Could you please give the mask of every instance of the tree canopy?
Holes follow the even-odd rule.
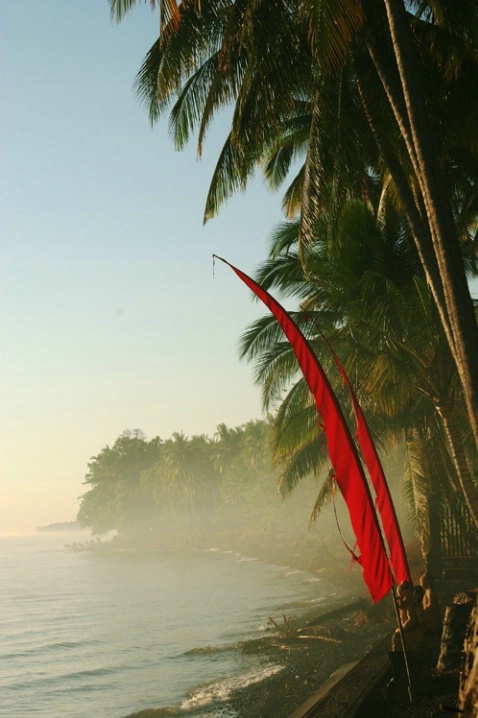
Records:
[[[148,109],[152,124],[168,113],[172,139],[179,150],[195,138],[199,156],[216,114],[228,107],[231,126],[211,179],[203,220],[211,219],[234,192],[245,188],[258,167],[273,189],[284,188],[285,223],[274,235],[269,257],[258,269],[257,280],[297,299],[309,314],[305,324],[301,311],[295,317],[306,329],[318,355],[333,374],[333,362],[322,343],[316,322],[340,351],[379,441],[385,443],[404,437],[407,449],[407,493],[419,519],[429,495],[438,492],[443,502],[462,497],[478,525],[477,471],[478,423],[478,324],[467,278],[477,275],[478,171],[478,4],[473,0],[179,0],[149,0],[152,8],[160,7],[160,32],[137,75],[136,90]],[[254,362],[266,409],[274,412],[273,444],[281,491],[287,494],[305,475],[318,475],[326,464],[326,453],[305,383],[296,377],[297,364],[274,321],[266,317],[249,328],[243,338],[243,356]],[[166,475],[188,494],[191,516],[199,499],[191,490],[187,462],[178,470],[173,456],[187,449],[182,438],[172,446]],[[222,446],[212,465],[221,480],[226,460],[239,440],[234,430],[218,427]],[[113,18],[120,22],[139,0],[109,0]],[[314,516],[328,499],[327,481],[315,499]]]
[[[123,533],[155,530],[187,524],[198,527],[213,520],[241,522],[247,515],[247,522],[258,521],[263,523],[267,504],[274,502],[275,489],[275,474],[271,466],[271,420],[257,420],[232,429],[220,424],[214,437],[200,436],[189,437],[177,432],[165,441],[157,437],[149,441],[141,432],[124,432],[111,447],[107,446],[89,462],[85,482],[87,490],[82,496],[78,519],[83,526],[90,526],[97,535],[113,530]]]
[[[473,0],[426,0],[409,3],[401,0],[263,0],[259,3],[246,0],[160,0],[160,36],[147,55],[136,82],[139,95],[147,103],[152,122],[170,109],[170,128],[177,147],[183,147],[196,130],[199,154],[214,116],[223,106],[232,106],[231,128],[213,174],[204,217],[212,217],[231,193],[245,186],[258,165],[275,187],[285,179],[295,158],[305,158],[283,199],[289,215],[300,214],[299,244],[302,259],[310,246],[320,219],[327,212],[331,232],[343,202],[359,189],[366,198],[371,185],[379,185],[381,193],[392,198],[407,223],[437,309],[463,389],[469,421],[478,445],[478,329],[466,275],[476,251],[478,148],[476,126],[478,111],[478,7]],[[112,16],[119,21],[137,2],[133,0],[110,0]]]
[[[307,257],[307,282],[303,278],[298,249],[299,222],[282,224],[273,235],[269,259],[260,266],[256,278],[263,288],[281,290],[282,295],[295,298],[301,309],[292,315],[304,333],[333,385],[342,406],[348,410],[352,435],[355,427],[349,393],[337,368],[329,344],[334,347],[355,387],[377,442],[387,450],[398,442],[404,441],[407,453],[405,489],[417,522],[428,532],[428,495],[435,494],[443,503],[454,504],[464,497],[472,519],[478,527],[478,494],[473,476],[477,474],[477,466],[457,371],[413,245],[407,241],[407,226],[391,202],[374,207],[360,200],[354,200],[344,206],[336,226],[337,237],[331,242],[327,219],[323,218]],[[274,415],[274,459],[280,472],[280,488],[285,495],[313,470],[317,474],[327,463],[323,434],[305,379],[299,375],[293,351],[274,318],[268,315],[253,323],[242,336],[242,355],[255,364],[257,384],[262,388],[264,407]],[[312,514],[317,516],[330,494],[330,481],[324,480]]]

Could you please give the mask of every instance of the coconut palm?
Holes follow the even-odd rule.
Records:
[[[212,472],[212,466],[210,460],[209,442],[205,436],[197,436],[190,439],[181,432],[174,432],[171,438],[164,443],[162,457],[162,476],[165,483],[171,490],[187,495],[191,517],[195,519],[197,512],[197,504],[204,490],[204,486]]]
[[[266,163],[278,144],[282,146],[282,160],[301,144],[299,135],[290,132],[309,123],[306,160],[291,193],[301,210],[301,244],[306,248],[314,234],[316,222],[324,208],[323,187],[334,188],[340,201],[346,162],[346,137],[362,159],[362,169],[370,165],[353,133],[341,131],[354,106],[373,137],[382,163],[371,167],[387,176],[409,225],[461,379],[470,422],[478,444],[478,331],[461,255],[457,205],[467,204],[461,192],[457,203],[455,194],[464,184],[456,181],[456,168],[462,180],[470,163],[476,168],[477,156],[475,122],[458,124],[464,90],[476,113],[477,42],[478,7],[470,0],[458,3],[442,0],[412,3],[408,11],[403,0],[369,3],[356,0],[304,0],[253,3],[247,0],[184,0],[178,4],[165,0],[161,3],[161,36],[146,58],[138,78],[139,94],[149,102],[151,119],[155,120],[178,94],[170,117],[177,146],[182,146],[198,128],[198,152],[215,113],[226,104],[234,104],[230,133],[220,155],[208,198],[206,217],[211,216],[232,191],[244,187],[257,164]],[[118,19],[136,3],[132,0],[110,0],[113,15]],[[334,132],[324,132],[324,119],[331,111],[336,119]],[[327,164],[324,146],[332,147],[334,162]],[[351,86],[354,102],[346,101]]]
[[[407,225],[391,205],[381,207],[380,222],[368,206],[356,201],[342,211],[338,235],[332,243],[325,217],[319,225],[313,250],[308,254],[307,281],[302,278],[297,246],[299,222],[285,224],[274,236],[270,259],[260,267],[257,278],[265,288],[275,287],[298,300],[307,311],[307,317],[313,316],[344,360],[346,371],[355,381],[357,392],[365,409],[385,440],[405,433],[408,441],[428,447],[428,454],[421,450],[422,463],[409,461],[411,483],[423,487],[417,476],[433,477],[436,490],[446,497],[459,487],[478,526],[478,497],[463,440],[469,430],[462,418],[466,416],[455,366],[438,320],[436,309],[424,282],[418,260],[407,237]],[[242,354],[256,363],[256,377],[263,390],[264,406],[270,410],[279,405],[276,421],[275,458],[282,463],[281,490],[287,493],[310,471],[319,472],[327,461],[309,392],[303,379],[296,382],[297,366],[292,352],[273,318],[266,317],[254,323],[242,338]],[[330,352],[318,336],[316,327],[300,311],[295,318],[305,328],[317,354],[343,395]],[[317,515],[327,495],[327,483],[324,483],[312,515]],[[439,456],[441,461],[442,481],[437,477],[436,467]],[[426,456],[433,456],[435,464],[424,465]],[[461,427],[454,420],[461,414]]]
[[[398,75],[399,92],[394,91],[392,83],[385,79],[385,67],[369,42],[369,52],[381,79],[407,150],[407,154],[413,169],[414,187],[417,197],[414,208],[428,220],[420,228],[418,215],[413,220],[416,225],[414,237],[430,287],[433,292],[443,325],[462,383],[471,426],[478,444],[478,377],[476,370],[478,359],[478,337],[476,320],[462,260],[449,183],[451,163],[440,156],[440,132],[430,131],[431,119],[430,111],[426,108],[425,78],[421,78],[417,69],[435,70],[426,80],[426,84],[448,90],[453,83],[449,81],[450,67],[445,65],[445,73],[438,63],[431,69],[431,63],[420,62],[418,41],[426,28],[407,12],[403,0],[384,0],[393,52],[396,65],[393,71]],[[427,7],[428,16],[426,25],[432,25],[431,39],[436,38],[436,27],[445,33],[457,28],[452,16],[442,13],[441,22],[435,10],[450,10],[450,4],[443,2]],[[472,64],[476,65],[476,34],[472,38],[461,32],[461,51],[475,55]],[[478,17],[476,4],[461,3],[476,32]],[[450,34],[449,48],[456,50],[456,39]],[[456,63],[453,72],[459,73]],[[412,209],[410,195],[407,201]],[[433,110],[437,106],[436,95]],[[413,32],[414,23],[418,29]],[[463,139],[469,143],[469,136]]]
[[[137,526],[149,517],[151,506],[141,478],[143,472],[151,468],[160,460],[162,449],[162,441],[157,437],[148,442],[141,431],[125,431],[116,441],[112,447],[107,446],[96,456],[91,458],[85,480],[88,490],[81,498],[81,503],[78,519],[82,525],[91,526],[95,533],[101,533],[115,529],[119,530]]]
[[[240,427],[230,428],[224,423],[217,425],[213,446],[214,466],[221,476],[225,475],[229,471],[234,470],[239,459],[240,455],[242,440],[242,430]]]

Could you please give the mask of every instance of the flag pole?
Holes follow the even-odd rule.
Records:
[[[397,602],[397,598],[395,585],[393,585],[392,590],[392,596],[397,622],[400,638],[404,660],[407,677],[409,699],[410,703],[413,703],[413,693],[412,686],[411,675],[405,641],[404,631],[402,625],[399,611]]]
[[[412,582],[407,556],[395,508],[387,480],[368,425],[352,385],[336,353],[314,318],[305,308],[301,306],[305,318],[311,321],[332,355],[342,378],[348,389],[352,402],[356,425],[356,440],[361,450],[362,456],[376,494],[375,510],[381,517],[381,529],[386,539],[389,551],[389,563],[393,565],[393,572],[397,586],[404,581]]]
[[[391,567],[391,560],[385,548],[384,539],[362,464],[358,455],[357,448],[348,428],[341,407],[319,362],[309,343],[296,324],[280,304],[265,290],[250,277],[218,255],[213,255],[213,263],[216,258],[228,265],[237,275],[264,303],[275,316],[292,347],[305,379],[314,398],[318,410],[324,421],[324,429],[328,443],[328,451],[336,476],[336,481],[343,495],[349,511],[351,522],[361,550],[363,576],[373,600],[378,603],[395,584],[396,580]],[[369,522],[368,531],[364,530],[364,519]],[[409,681],[409,696],[412,701],[411,684]],[[405,643],[402,636],[402,646],[405,654]],[[396,613],[399,619],[398,608],[395,600]],[[402,631],[400,620],[398,630]],[[366,546],[364,553],[362,543]],[[408,676],[408,662],[406,659]]]
[[[301,309],[305,318],[311,321],[321,338],[327,346],[331,353],[339,369],[341,375],[349,390],[351,396],[357,423],[358,426],[359,419],[358,412],[361,414],[363,423],[367,432],[371,446],[375,456],[375,460],[379,467],[383,480],[383,484],[390,507],[393,519],[398,535],[400,548],[400,552],[402,556],[406,573],[410,578],[410,572],[404,545],[391,495],[386,478],[380,463],[367,423],[350,382],[333,348],[314,318],[301,304]],[[401,622],[396,590],[396,579],[391,560],[390,554],[385,551],[390,569],[395,581],[392,587],[392,597],[397,623],[404,660],[407,677],[409,699],[412,704],[413,701],[413,695],[411,675],[407,652],[403,627]],[[379,524],[382,541],[388,537],[388,532],[383,530],[383,525]],[[374,509],[377,514],[377,508],[374,504]],[[366,463],[368,469],[369,468],[367,460]]]

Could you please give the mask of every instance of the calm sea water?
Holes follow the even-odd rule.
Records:
[[[238,641],[263,635],[270,615],[280,622],[283,613],[300,616],[300,611],[333,597],[333,590],[322,581],[312,581],[308,574],[259,562],[251,557],[213,550],[184,553],[135,553],[69,552],[63,546],[78,537],[51,535],[0,538],[1,565],[0,582],[0,715],[10,718],[86,718],[118,718],[152,707],[165,709],[163,714],[229,718],[234,716],[226,701],[231,691],[280,670],[279,666],[262,663],[258,657],[244,655],[230,646]]]

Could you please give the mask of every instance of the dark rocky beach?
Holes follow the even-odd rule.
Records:
[[[322,625],[329,625],[332,632],[341,637],[341,643],[315,643],[311,641],[304,647],[297,645],[297,638],[282,642],[274,641],[262,649],[269,659],[284,666],[284,671],[258,684],[233,694],[231,702],[240,718],[289,718],[340,667],[355,661],[359,661],[378,644],[388,646],[393,628],[388,611],[383,608],[380,616],[367,617],[367,610],[354,609],[339,618],[323,621]],[[458,693],[461,670],[457,668],[446,670],[437,670],[438,650],[425,653],[411,661],[411,673],[413,684],[412,702],[410,700],[405,672],[393,670],[391,662],[384,676],[366,696],[360,707],[353,714],[354,718],[438,718],[453,715],[458,703]],[[303,713],[311,718],[330,717],[330,709],[319,705],[315,711]],[[340,703],[340,691],[349,691],[346,677],[335,689]],[[360,670],[351,680],[361,680]],[[333,717],[342,716],[339,708]],[[371,676],[365,675],[363,679],[365,684]],[[349,717],[352,713],[346,712],[342,715]],[[315,620],[322,621],[318,615]]]
[[[253,655],[266,664],[280,665],[283,670],[261,681],[233,691],[227,703],[240,718],[288,718],[296,711],[341,667],[361,660],[378,644],[387,645],[397,624],[391,596],[387,596],[376,606],[369,598],[358,566],[348,568],[346,556],[334,553],[319,557],[312,542],[272,546],[267,540],[258,544],[256,537],[231,533],[195,540],[195,549],[214,545],[251,554],[266,562],[286,564],[293,568],[305,570],[315,577],[319,576],[337,589],[337,593],[312,612],[305,613],[304,608],[298,607],[297,615],[275,616],[265,637],[240,643],[236,650]],[[453,714],[458,702],[459,669],[436,671],[439,647],[435,646],[434,650],[422,655],[412,669],[414,687],[413,702],[409,698],[406,681],[402,674],[391,689],[388,684],[394,673],[391,663],[386,674],[366,696],[354,718],[434,718]],[[442,602],[452,600],[453,592],[461,587],[443,587]],[[177,547],[177,542],[171,537],[160,549]],[[145,718],[159,714],[154,708],[140,713]],[[328,716],[318,707],[310,716]],[[144,546],[135,546],[131,550],[144,550]],[[420,574],[418,565],[413,573]],[[114,541],[110,550],[117,548]]]
[[[454,656],[447,661],[442,659],[443,645],[436,638],[423,650],[411,656],[410,665],[413,692],[411,701],[405,671],[394,666],[393,654],[388,654],[391,636],[396,627],[392,598],[388,596],[378,605],[372,604],[362,587],[360,571],[349,574],[330,569],[323,572],[340,586],[346,598],[339,609],[303,616],[299,632],[285,635],[269,639],[259,649],[267,660],[284,666],[282,672],[232,695],[231,704],[241,718],[288,718],[294,714],[309,718],[331,717],[330,705],[301,711],[300,707],[341,667],[360,661],[377,646],[381,646],[386,666],[384,673],[353,713],[354,718],[438,718],[458,714],[460,680],[464,663],[463,644],[469,619],[464,620],[455,635]],[[443,609],[465,594],[461,591],[463,584],[443,584],[441,588]],[[323,626],[323,640],[303,639],[303,644],[298,635],[310,633],[306,626]],[[351,681],[363,679],[364,686],[368,684],[369,676],[355,669]],[[346,677],[335,689],[340,703],[340,691],[349,691]],[[243,650],[258,650],[257,646],[245,644]],[[472,603],[476,600],[476,593],[471,590],[468,594]],[[342,718],[340,707],[333,717]],[[473,585],[471,576],[463,585]],[[351,718],[352,714],[345,711],[343,717]],[[355,593],[346,593],[351,587],[355,587]]]
[[[286,718],[303,703],[338,669],[345,664],[360,660],[390,629],[385,622],[356,625],[356,618],[363,621],[364,611],[355,609],[342,617],[324,621],[320,616],[311,617],[311,621],[331,630],[330,634],[338,637],[330,640],[292,638],[288,640],[273,639],[268,641],[261,650],[267,660],[284,666],[282,672],[259,683],[238,691],[231,696],[231,704],[241,718]],[[245,645],[243,650],[256,650],[253,646]]]
[[[322,604],[320,609],[293,616],[276,617],[277,627],[271,626],[270,636],[256,641],[247,641],[240,646],[241,651],[263,657],[265,662],[282,665],[282,671],[260,682],[235,691],[229,699],[239,718],[287,718],[325,683],[333,673],[345,665],[359,660],[396,627],[392,599],[388,595],[380,604],[374,605],[368,595],[362,579],[360,566],[349,566],[345,555],[339,553],[319,558],[308,545],[289,546],[286,551],[281,551],[281,559],[293,568],[304,569],[328,582],[336,588],[336,595]],[[277,552],[266,545],[255,553],[261,560],[274,562],[278,560]]]

